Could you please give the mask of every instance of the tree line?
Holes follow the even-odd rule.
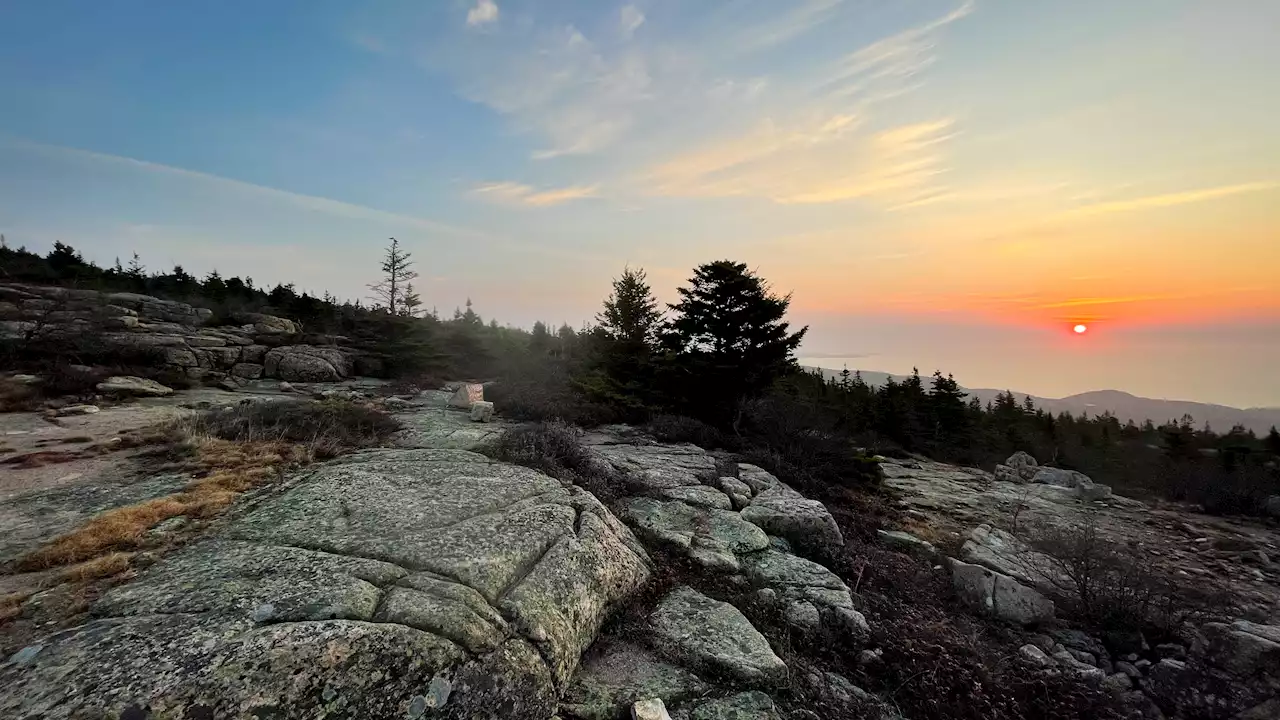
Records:
[[[919,453],[941,460],[989,468],[1017,450],[1028,450],[1043,462],[1084,472],[1124,493],[1193,501],[1217,512],[1251,512],[1280,490],[1280,434],[1274,428],[1263,438],[1244,428],[1196,428],[1192,417],[1124,424],[1108,413],[1093,416],[1050,413],[1007,391],[987,405],[967,396],[953,377],[937,372],[925,379],[916,370],[905,379],[872,386],[848,370],[831,379],[799,368],[794,356],[808,328],[792,328],[785,317],[791,301],[742,263],[724,259],[698,266],[671,305],[659,304],[642,269],[624,268],[593,322],[579,329],[536,322],[530,331],[484,320],[469,302],[446,319],[422,307],[410,254],[394,239],[384,253],[369,302],[339,301],[327,293],[318,298],[284,283],[261,289],[249,278],[223,278],[215,271],[198,280],[178,266],[167,272],[148,272],[138,257],[101,269],[61,242],[46,255],[0,246],[0,277],[11,280],[144,293],[213,309],[216,322],[244,311],[269,312],[299,321],[308,333],[333,333],[386,358],[388,373],[422,383],[447,378],[498,379],[492,392],[508,414],[523,420],[557,418],[583,425],[611,422],[647,423],[666,437],[747,449],[797,482],[847,484],[870,479],[864,456],[875,453]]]

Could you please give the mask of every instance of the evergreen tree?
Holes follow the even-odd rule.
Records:
[[[373,293],[373,299],[376,307],[392,315],[405,315],[405,296],[410,291],[409,284],[419,276],[412,268],[413,264],[410,253],[402,249],[396,239],[392,237],[385,251],[383,261],[380,267],[384,278],[379,282],[368,287]]]
[[[647,281],[646,274],[642,269],[633,270],[627,266],[621,276],[613,281],[613,292],[605,302],[603,310],[597,315],[598,326],[610,338],[634,348],[649,346],[657,339],[662,317]]]
[[[552,338],[545,323],[537,320],[533,326],[529,343],[529,347],[530,351],[537,355],[545,355],[549,353],[552,345]]]
[[[773,294],[763,279],[748,270],[745,264],[722,260],[698,266],[687,287],[679,288],[680,301],[668,307],[675,313],[663,340],[674,360],[676,399],[690,404],[687,409],[702,414],[713,422],[724,422],[735,416],[742,400],[759,395],[777,379],[798,369],[793,353],[803,340],[807,327],[793,333],[784,319],[791,297]]]
[[[1267,452],[1275,456],[1280,457],[1280,433],[1275,426],[1272,426],[1267,436],[1263,442]]]
[[[408,317],[416,317],[420,315],[421,311],[422,302],[419,294],[415,292],[412,282],[408,282],[405,287],[403,295],[400,302],[400,310],[397,314]]]

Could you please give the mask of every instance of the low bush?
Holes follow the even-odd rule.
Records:
[[[878,463],[868,457],[848,436],[834,430],[832,421],[811,405],[783,393],[776,392],[745,404],[740,423],[745,457],[748,461],[766,468],[786,481],[818,496],[830,493],[835,488],[870,487],[878,485],[883,477]]]
[[[1028,536],[1028,545],[1048,559],[1046,563],[1028,563],[1051,592],[1061,614],[1104,634],[1140,631],[1153,638],[1170,638],[1183,623],[1192,620],[1203,621],[1216,616],[1233,617],[1230,594],[1194,583],[1178,582],[1159,573],[1142,553],[1134,548],[1117,544],[1102,535],[1094,513],[1087,513],[1080,522],[1068,527],[1040,529]]]
[[[299,401],[251,402],[224,409],[208,411],[185,421],[185,431],[194,436],[208,436],[230,441],[249,442],[259,441],[300,443],[306,445],[316,459],[325,459],[350,450],[381,445],[402,426],[400,422],[386,413],[366,405],[344,400],[326,400],[321,402]]]
[[[549,364],[529,367],[519,375],[513,375],[486,387],[486,397],[495,403],[495,408],[505,417],[522,422],[561,421],[584,427],[592,427],[620,420],[620,414],[610,406],[592,401],[573,383],[563,368]]]
[[[690,417],[673,415],[657,415],[645,427],[646,431],[661,443],[690,443],[706,449],[715,449],[720,448],[733,449],[736,443],[718,429],[704,422]]]
[[[495,459],[531,468],[566,482],[580,486],[593,494],[603,503],[610,504],[621,496],[626,487],[615,473],[583,446],[577,429],[558,420],[527,425],[511,429],[481,449],[483,453]]]

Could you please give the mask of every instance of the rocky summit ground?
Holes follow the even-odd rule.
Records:
[[[661,445],[629,427],[605,427],[582,436],[592,476],[612,478],[606,496],[528,468],[500,462],[475,451],[510,428],[449,408],[447,392],[430,391],[389,403],[405,427],[390,445],[314,464],[240,497],[222,517],[158,545],[146,562],[73,602],[61,597],[56,570],[0,575],[6,593],[22,599],[1,629],[0,718],[39,718],[436,718],[758,720],[899,716],[890,693],[869,694],[846,675],[798,661],[795,648],[819,641],[867,664],[878,662],[886,642],[858,593],[813,550],[839,548],[850,542],[830,510],[758,467],[692,445]],[[880,534],[883,547],[919,559],[921,573],[949,573],[961,600],[1025,640],[1019,667],[1109,689],[1138,717],[1273,718],[1280,689],[1274,527],[1194,516],[1121,498],[1085,501],[1044,485],[997,480],[986,472],[924,461],[884,460],[885,479],[900,506],[901,527]],[[1042,598],[1009,526],[1067,523],[1084,510],[1098,513],[1115,542],[1140,544],[1168,571],[1226,585],[1247,608],[1235,623],[1209,623],[1184,647],[1117,653],[1086,634],[1050,625],[1054,603]],[[0,561],[11,561],[105,510],[163,495],[186,483],[122,449],[6,469],[0,484]],[[285,396],[267,383],[237,392],[195,391],[51,421],[32,414],[3,415],[4,441],[17,453],[86,448],[202,406]]]

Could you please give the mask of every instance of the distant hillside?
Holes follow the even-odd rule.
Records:
[[[1062,398],[1047,398],[1031,395],[1036,405],[1054,413],[1067,412],[1076,415],[1087,413],[1092,416],[1109,411],[1123,422],[1131,419],[1138,424],[1148,419],[1158,424],[1170,420],[1178,420],[1186,413],[1193,417],[1198,427],[1208,422],[1215,431],[1224,432],[1238,424],[1261,435],[1267,433],[1272,426],[1280,426],[1280,408],[1255,408],[1241,409],[1228,406],[1198,402],[1147,398],[1116,390],[1101,390],[1082,393]],[[902,381],[906,376],[873,371],[861,371],[862,378],[871,385],[880,386],[890,377]],[[994,399],[1004,389],[976,388],[965,388],[966,392],[985,403]],[[807,370],[821,370],[825,377],[838,377],[839,371],[823,368],[808,367]],[[1029,394],[1013,390],[1019,399]]]

